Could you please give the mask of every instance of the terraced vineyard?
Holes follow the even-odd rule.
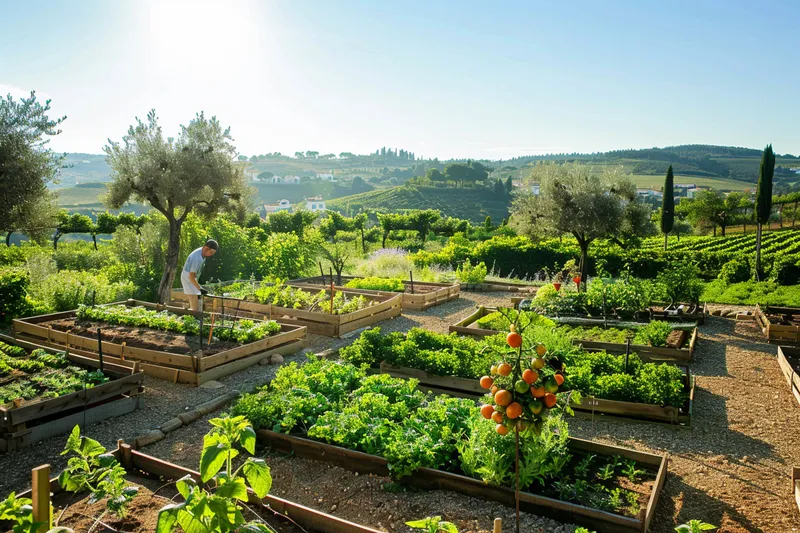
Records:
[[[723,237],[704,236],[682,237],[679,242],[672,239],[669,244],[669,250],[733,253],[739,252],[746,253],[751,253],[755,251],[755,232],[745,235],[734,235]],[[800,230],[786,229],[764,233],[762,237],[762,253],[767,254],[780,252],[787,255],[800,253]],[[641,249],[650,250],[656,250],[663,249],[663,237],[654,237],[644,241]]]

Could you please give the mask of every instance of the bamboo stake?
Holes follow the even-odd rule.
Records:
[[[216,314],[212,312],[211,315],[211,321],[210,330],[208,338],[207,345],[210,346],[215,322],[215,318]]]
[[[32,491],[33,521],[47,525],[46,529],[52,529],[52,524],[50,494],[50,464],[45,464],[31,470],[32,478]]]

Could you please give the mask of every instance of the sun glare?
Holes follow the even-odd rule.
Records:
[[[257,43],[257,35],[255,29],[253,7],[248,0],[230,0],[222,1],[200,0],[154,0],[150,9],[150,41],[154,54],[164,62],[169,62],[172,68],[183,66],[225,66],[229,68],[245,61],[247,54]]]

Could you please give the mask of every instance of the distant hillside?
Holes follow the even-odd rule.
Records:
[[[365,209],[381,211],[400,211],[406,209],[437,209],[445,215],[467,219],[477,223],[482,222],[488,214],[496,223],[509,215],[507,202],[493,198],[491,192],[484,188],[470,189],[441,188],[408,186],[397,186],[339,198],[326,203],[328,209],[336,210],[346,214],[358,212]]]

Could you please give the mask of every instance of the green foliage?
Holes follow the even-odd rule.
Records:
[[[299,238],[296,234],[290,233],[276,233],[268,235],[266,245],[262,251],[259,261],[266,266],[266,274],[273,277],[285,279],[293,279],[298,277],[302,274],[304,267],[304,260]]]
[[[33,297],[49,309],[56,312],[76,309],[81,305],[101,304],[125,300],[134,296],[136,286],[130,281],[110,282],[106,274],[63,270],[47,277],[39,283],[31,291]]]
[[[462,469],[468,474],[479,478],[492,485],[513,486],[515,479],[515,449],[514,439],[505,438],[496,432],[494,423],[481,417],[474,417],[469,422],[468,437],[458,444]],[[545,418],[540,432],[531,434],[520,440],[520,486],[525,490],[536,483],[540,487],[560,473],[571,458],[567,445],[569,440],[568,425],[559,415]]]
[[[390,278],[368,277],[366,278],[357,278],[349,281],[345,286],[349,288],[360,289],[384,291],[395,292],[404,292],[405,288],[405,284],[401,278]]]
[[[800,286],[783,286],[771,281],[756,282],[751,280],[746,282],[731,284],[727,284],[720,280],[705,284],[701,300],[715,303],[735,305],[756,305],[754,304],[796,307],[800,306]]]
[[[665,321],[654,320],[637,329],[634,341],[637,344],[645,344],[656,347],[661,347],[666,346],[666,342],[669,335],[673,329],[671,325]]]
[[[553,327],[557,324],[552,320],[542,315],[536,313],[511,309],[507,309],[502,312],[496,311],[482,317],[476,321],[476,326],[480,328],[498,331],[508,331],[511,324],[514,323],[518,328],[518,330],[523,330],[531,325],[536,325],[546,327]]]
[[[456,277],[460,282],[470,284],[479,284],[484,282],[487,274],[487,268],[485,263],[481,262],[473,266],[471,264],[469,259],[466,259],[462,265],[456,270]]]
[[[745,257],[738,257],[724,264],[719,273],[718,279],[728,284],[743,282],[751,278],[751,268],[749,260]]]
[[[773,180],[775,164],[775,156],[771,143],[764,149],[759,170],[759,175],[756,189],[755,208],[755,213],[756,221],[760,224],[768,224],[772,209],[773,185]]]
[[[213,481],[216,488],[213,493],[208,493],[190,474],[177,481],[176,486],[184,501],[178,504],[167,505],[159,511],[156,533],[170,533],[179,527],[184,531],[201,531],[211,533],[224,533],[236,531],[253,531],[272,532],[263,522],[248,522],[244,519],[239,502],[248,503],[248,488],[260,498],[264,498],[272,487],[272,479],[269,467],[263,459],[248,458],[237,468],[233,470],[233,459],[239,455],[239,446],[251,454],[255,453],[256,434],[249,422],[242,416],[210,419],[212,430],[204,436],[200,465],[201,480],[205,483]]]
[[[330,314],[332,309],[334,314],[346,314],[365,308],[370,305],[370,301],[362,295],[349,296],[341,291],[335,291],[333,301],[331,303],[330,292],[323,290],[315,293],[280,283],[276,283],[272,285],[265,285],[256,290],[255,298],[258,302],[282,307],[320,312]]]
[[[23,271],[19,269],[11,269],[7,270],[0,270],[0,323],[10,323],[13,318],[28,316],[34,312],[41,304],[29,298],[28,293],[28,288],[30,284],[30,280],[27,274]]]
[[[426,533],[459,533],[457,527],[453,523],[442,520],[441,516],[434,517],[430,517],[420,520],[406,522],[406,525],[413,529],[418,529],[425,530]]]
[[[18,498],[13,491],[5,500],[0,500],[0,522],[11,522],[13,533],[35,533],[43,531],[46,524],[34,522],[32,502],[29,498]]]
[[[657,281],[665,297],[670,303],[675,304],[681,302],[694,304],[699,303],[702,290],[702,283],[698,278],[698,268],[693,264],[689,262],[678,262],[659,272]]]
[[[112,325],[122,325],[130,327],[144,327],[191,336],[200,335],[200,321],[192,315],[177,315],[164,311],[160,312],[142,307],[130,307],[123,305],[97,307],[82,306],[77,309],[76,316],[77,320],[102,322]],[[245,344],[257,341],[280,332],[280,325],[274,321],[256,322],[252,320],[242,319],[236,321],[229,327],[218,327],[214,329],[215,337],[221,340]],[[203,333],[211,331],[210,324],[204,324]]]
[[[704,522],[700,520],[693,519],[685,524],[680,525],[675,528],[675,531],[679,533],[699,533],[703,531],[712,531],[717,529],[717,526]]]
[[[108,510],[121,518],[126,516],[128,503],[134,498],[138,491],[138,487],[126,484],[124,477],[126,472],[113,455],[106,452],[105,448],[97,441],[80,435],[80,427],[76,425],[72,431],[61,455],[71,454],[66,469],[59,475],[58,482],[65,491],[76,492],[87,490],[91,492],[90,503],[107,498],[106,506]]]

